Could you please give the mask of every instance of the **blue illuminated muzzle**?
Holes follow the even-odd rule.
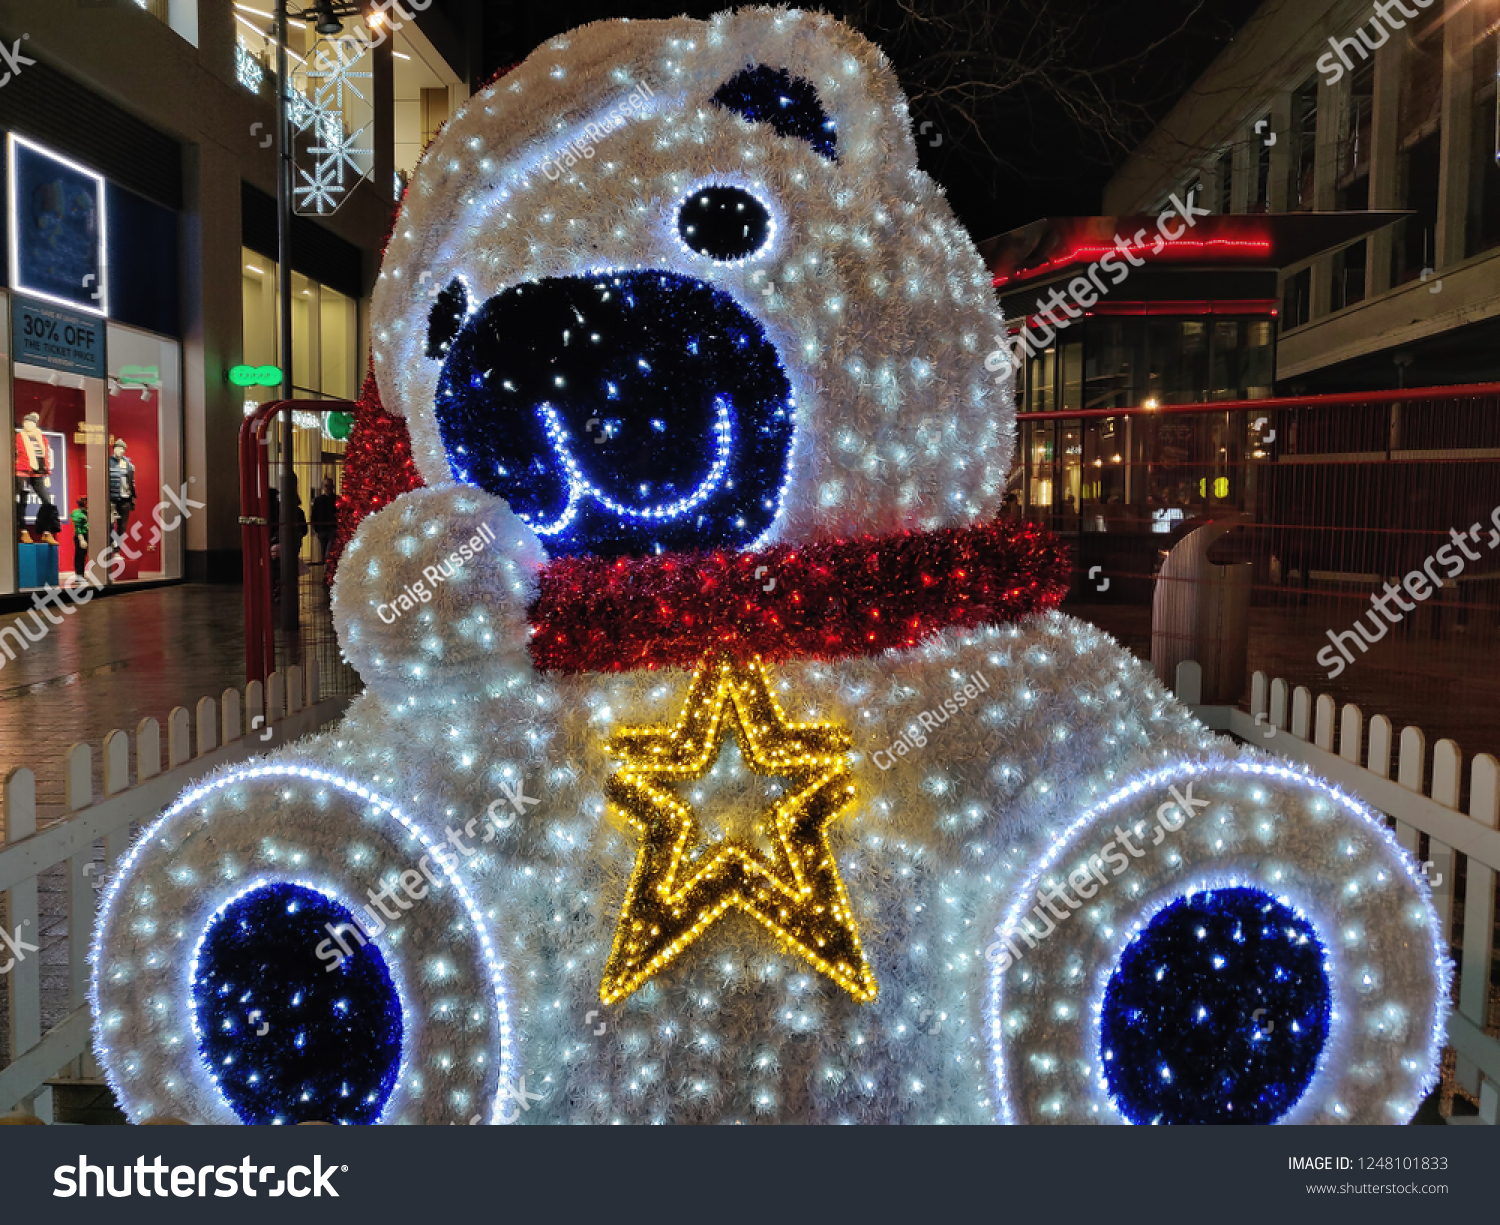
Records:
[[[725,293],[703,282],[671,272],[649,271],[553,278],[512,286],[466,314],[461,285],[444,294],[429,321],[434,354],[444,360],[435,399],[438,425],[454,477],[502,497],[543,538],[550,555],[611,555],[751,545],[767,531],[778,515],[789,469],[795,426],[793,394],[777,354],[758,321]]]

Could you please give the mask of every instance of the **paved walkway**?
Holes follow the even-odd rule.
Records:
[[[1316,654],[1329,645],[1327,630],[1345,631],[1365,606],[1345,602],[1285,608],[1251,608],[1247,672],[1259,671],[1334,697],[1341,706],[1348,701],[1359,705],[1367,721],[1376,714],[1386,714],[1397,730],[1413,724],[1425,732],[1429,756],[1437,739],[1451,738],[1460,746],[1466,763],[1481,751],[1500,757],[1500,702],[1496,701],[1500,666],[1500,636],[1491,619],[1472,614],[1463,628],[1448,622],[1438,637],[1428,620],[1397,628],[1330,681]],[[1065,611],[1099,626],[1148,663],[1151,655],[1151,610],[1147,606],[1068,604]],[[1239,704],[1248,708],[1249,683]]]
[[[201,696],[218,696],[227,686],[244,686],[243,605],[239,586],[184,585],[109,596],[88,603],[51,628],[46,637],[9,661],[0,654],[0,777],[16,766],[29,766],[36,774],[39,812],[64,804],[64,757],[71,744],[84,740],[94,746],[96,791],[100,780],[100,746],[106,733],[118,727],[133,732],[140,719],[154,716],[164,725],[173,706],[193,707]],[[25,615],[13,614],[0,617],[0,629]]]
[[[65,801],[65,756],[70,745],[83,740],[94,748],[94,795],[102,792],[102,740],[109,731],[121,727],[132,734],[140,719],[153,716],[164,726],[173,706],[193,707],[199,697],[244,684],[243,605],[239,586],[184,585],[111,595],[78,608],[11,660],[0,651],[0,778],[19,765],[36,774],[39,821],[44,826],[61,814]],[[67,1001],[67,884],[62,866],[39,876],[43,1020],[44,1031],[65,1018]],[[8,1035],[0,1025],[0,1066],[9,1060]],[[0,1018],[9,1015],[5,980],[0,977]],[[0,629],[24,616],[31,627],[30,614],[0,615]],[[137,768],[132,743],[131,770]]]

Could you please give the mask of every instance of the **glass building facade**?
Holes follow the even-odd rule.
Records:
[[[1255,451],[1245,413],[1111,416],[1108,410],[1268,398],[1273,390],[1275,320],[1265,316],[1118,315],[1092,315],[1058,334],[1054,345],[1028,359],[1018,381],[1020,462],[1012,476],[1012,490],[1024,511],[1064,531],[1164,530],[1172,520],[1192,518],[1212,507],[1243,504],[1248,468],[1244,460]]]

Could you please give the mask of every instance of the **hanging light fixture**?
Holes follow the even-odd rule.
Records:
[[[314,6],[314,12],[316,20],[316,30],[319,35],[331,36],[340,34],[343,30],[342,21],[334,14],[330,0],[317,0]]]

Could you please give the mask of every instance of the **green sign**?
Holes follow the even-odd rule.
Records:
[[[330,438],[339,441],[347,440],[351,433],[354,422],[354,417],[352,413],[335,411],[328,414],[325,419],[327,432]]]
[[[237,365],[229,370],[228,377],[231,384],[241,387],[263,386],[268,387],[279,387],[283,381],[283,373],[279,367],[272,365],[255,367],[247,365]]]

